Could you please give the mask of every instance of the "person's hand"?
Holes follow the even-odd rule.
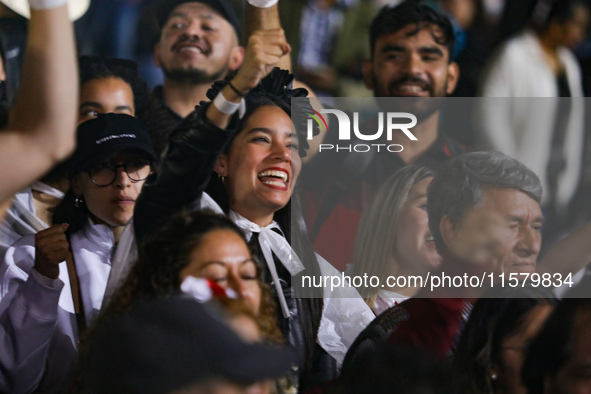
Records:
[[[40,273],[46,277],[53,279],[59,278],[59,264],[67,259],[70,246],[65,233],[69,225],[67,224],[56,224],[45,230],[38,232],[35,236],[35,246],[36,250],[34,268]]]
[[[251,89],[258,85],[263,78],[268,75],[283,56],[289,53],[290,47],[285,38],[284,30],[280,29],[271,29],[269,30],[260,30],[256,31],[249,37],[244,60],[236,75],[231,81],[232,85],[244,95]]]

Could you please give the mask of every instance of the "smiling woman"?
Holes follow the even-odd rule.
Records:
[[[111,257],[124,227],[132,219],[136,199],[157,158],[148,133],[134,117],[120,114],[105,114],[81,124],[77,132],[77,149],[67,164],[71,186],[55,211],[51,227],[32,236],[25,236],[8,249],[0,268],[0,324],[12,333],[11,341],[1,343],[0,353],[12,360],[6,374],[10,376],[12,392],[50,391],[55,392],[67,391],[70,368],[76,356],[80,334],[92,321],[100,309],[111,267]]]
[[[401,287],[387,281],[388,276],[421,276],[438,266],[440,259],[428,227],[428,216],[426,210],[427,197],[426,192],[434,173],[424,166],[410,165],[399,170],[384,182],[364,212],[358,228],[354,263],[349,272],[352,277],[375,276],[380,277],[380,283],[387,285],[381,289],[375,287],[359,288],[360,293],[373,311],[378,315],[390,307],[414,295],[419,289],[410,285]]]
[[[326,352],[340,346],[340,351],[357,336],[358,330],[350,328],[369,323],[373,315],[359,296],[347,303],[323,297],[322,289],[312,298],[294,298],[294,286],[300,275],[318,276],[326,267],[316,255],[307,239],[300,211],[291,207],[298,202],[298,178],[301,167],[301,155],[305,154],[307,143],[305,137],[306,128],[294,120],[291,105],[291,97],[306,97],[306,90],[290,88],[293,77],[287,71],[275,69],[266,77],[243,68],[231,81],[217,81],[207,95],[212,102],[197,108],[172,135],[169,146],[154,182],[147,185],[138,202],[134,224],[139,243],[150,233],[154,233],[165,217],[178,207],[187,206],[200,199],[200,205],[226,214],[244,231],[258,261],[264,282],[271,286],[274,298],[278,307],[276,319],[283,334],[298,351],[300,390],[335,377],[335,360]],[[353,311],[360,311],[356,317],[359,323],[345,325],[331,318],[346,316]],[[245,92],[244,103],[245,111],[238,117],[232,114],[241,106],[238,92]],[[335,328],[323,336],[318,334],[321,326]],[[226,98],[236,98],[234,105]],[[332,303],[332,307],[324,308],[325,303]],[[296,123],[293,132],[292,121]],[[250,60],[247,54],[246,65]]]
[[[234,139],[228,150],[219,157],[215,170],[220,177],[224,177],[224,183],[228,193],[230,208],[260,226],[265,226],[271,224],[275,212],[287,205],[293,192],[301,167],[300,156],[291,152],[298,147],[298,137],[291,130],[291,120],[283,104],[280,108],[270,100],[261,100],[253,106],[257,109],[252,110],[242,129]]]

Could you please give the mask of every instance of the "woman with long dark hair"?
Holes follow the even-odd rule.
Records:
[[[295,298],[293,285],[302,275],[317,276],[325,273],[328,265],[317,258],[308,240],[300,211],[293,206],[298,204],[297,181],[301,166],[300,156],[305,154],[307,146],[304,126],[295,121],[296,133],[292,132],[292,97],[305,98],[308,92],[304,89],[290,89],[293,77],[287,71],[276,69],[271,72],[275,59],[285,52],[280,44],[272,43],[267,45],[247,46],[244,65],[231,80],[216,82],[208,93],[209,103],[202,103],[172,134],[155,182],[148,185],[138,203],[134,225],[139,245],[145,236],[155,230],[173,210],[199,200],[201,207],[209,207],[226,214],[242,229],[262,264],[264,280],[270,284],[279,307],[278,324],[287,340],[298,349],[300,364],[300,381],[303,388],[334,378],[336,371],[334,360],[325,352],[334,345],[344,344],[339,349],[343,357],[346,349],[360,330],[374,316],[358,296],[365,309],[354,316],[361,326],[358,330],[345,331],[356,323],[339,325],[338,318],[354,310],[355,301],[349,302],[347,308],[341,304],[342,299],[323,298],[322,288],[314,294],[315,298]],[[323,326],[333,331],[325,336],[317,335]],[[327,308],[325,303],[332,303],[333,308]],[[324,349],[317,345],[317,341],[324,345]],[[329,322],[331,312],[334,320]]]
[[[535,287],[526,282],[516,287],[492,288],[477,301],[463,330],[454,354],[454,361],[463,378],[464,392],[474,394],[493,394],[498,393],[525,394],[527,391],[521,380],[521,372],[528,344],[538,333],[557,302],[552,293],[543,287]]]

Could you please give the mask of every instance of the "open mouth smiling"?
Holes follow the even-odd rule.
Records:
[[[284,169],[267,169],[258,173],[257,178],[264,184],[269,186],[279,188],[286,191],[289,180],[289,173]]]
[[[199,43],[187,41],[183,41],[178,43],[173,47],[173,51],[180,53],[202,54],[207,56],[210,52],[205,46]]]

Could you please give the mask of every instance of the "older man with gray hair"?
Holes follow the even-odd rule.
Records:
[[[429,274],[431,278],[485,276],[486,282],[482,288],[464,280],[461,286],[440,283],[439,287],[432,289],[433,280],[426,283],[416,296],[387,310],[376,318],[357,338],[349,350],[343,366],[343,374],[347,373],[348,368],[353,368],[359,354],[375,349],[387,341],[420,348],[438,358],[443,358],[449,355],[453,348],[474,301],[488,285],[502,273],[534,273],[541,244],[541,230],[543,218],[540,206],[542,188],[539,179],[532,171],[516,160],[499,152],[474,152],[459,156],[445,163],[437,172],[428,190],[427,197],[427,207],[430,229],[439,252],[442,256],[442,263],[438,270]]]
[[[475,152],[460,156],[441,167],[429,188],[427,208],[430,228],[438,251],[444,258],[444,264],[455,263],[450,267],[444,267],[456,271],[467,263],[471,267],[475,262],[488,265],[488,270],[507,273],[534,272],[541,243],[541,229],[543,218],[540,206],[542,195],[542,186],[537,176],[520,162],[500,152]]]

